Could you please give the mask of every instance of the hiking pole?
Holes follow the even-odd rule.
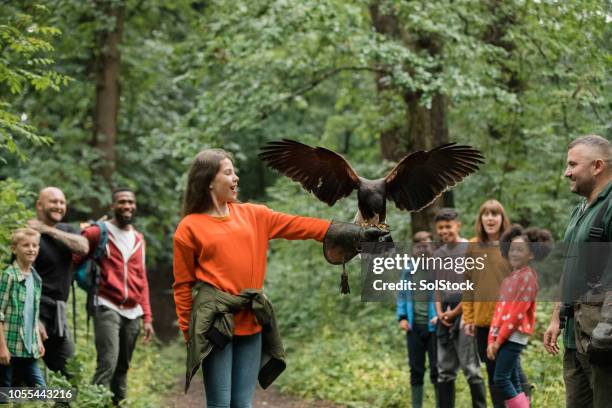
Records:
[[[72,287],[72,301],[73,317],[72,315],[73,324],[74,342],[76,346],[77,340],[77,336],[76,315],[76,296],[74,282],[74,278],[71,285]]]

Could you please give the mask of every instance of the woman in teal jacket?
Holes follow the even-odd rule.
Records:
[[[401,329],[406,331],[412,402],[413,408],[421,408],[423,404],[425,365],[426,355],[428,355],[430,370],[430,379],[436,390],[437,376],[436,335],[436,325],[437,317],[435,309],[434,291],[422,291],[418,289],[413,291],[405,290],[398,293],[396,305],[396,316]],[[433,252],[432,236],[429,232],[421,231],[414,234],[412,252],[413,256],[431,256]],[[417,282],[417,288],[419,281],[428,279],[426,270],[414,270],[414,265],[410,264],[406,269],[402,271],[401,279]],[[438,396],[436,391],[436,407],[438,404]]]

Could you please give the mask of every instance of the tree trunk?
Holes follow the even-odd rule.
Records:
[[[446,96],[439,94],[434,95],[432,99],[431,108],[421,105],[419,97],[413,94],[406,94],[408,134],[412,142],[412,150],[429,150],[437,146],[448,142],[448,128],[447,105]],[[429,231],[435,231],[433,219],[436,213],[441,207],[453,205],[453,201],[452,191],[449,191],[437,199],[430,205],[421,211],[412,213],[411,216],[413,233],[424,230]]]
[[[502,73],[501,81],[507,92],[515,94],[520,106],[520,100],[526,88],[526,80],[522,77],[516,62],[516,45],[513,38],[508,35],[512,28],[520,23],[520,19],[512,8],[505,8],[502,0],[490,0],[486,3],[492,18],[483,35],[483,41],[496,47],[504,49],[507,53],[504,59],[497,61],[489,61],[491,65],[497,65]],[[510,106],[507,114],[487,124],[491,138],[505,140],[504,153],[504,162],[499,164],[502,169],[502,176],[501,181],[491,188],[491,195],[511,208],[511,204],[515,197],[511,197],[506,201],[503,195],[506,175],[513,171],[512,163],[515,158],[513,150],[523,144],[523,129],[521,118],[522,108]],[[499,105],[498,110],[502,110],[504,105]]]
[[[96,54],[95,67],[96,97],[94,111],[94,132],[92,140],[92,146],[100,150],[103,158],[102,163],[92,172],[101,174],[106,184],[112,188],[112,180],[116,165],[116,155],[117,123],[120,100],[120,57],[119,44],[122,38],[125,8],[123,4],[115,5],[110,1],[101,0],[96,3],[99,10],[103,12],[113,24],[111,28],[105,28],[99,31],[96,36]],[[99,216],[103,211],[99,204],[93,206],[94,215]]]
[[[395,89],[401,94],[405,104],[406,119],[404,126],[391,128],[383,131],[380,138],[381,152],[384,159],[396,161],[408,153],[418,150],[428,150],[441,144],[448,142],[448,128],[447,101],[445,95],[437,94],[433,96],[430,108],[421,105],[421,93]],[[417,33],[411,35],[404,30],[395,15],[391,14],[387,15],[381,13],[377,3],[370,6],[370,13],[373,25],[377,32],[403,42],[406,47],[419,50],[425,50],[433,56],[438,55],[441,51],[442,45],[439,41]],[[422,211],[411,213],[413,233],[421,230],[434,231],[433,218],[435,213],[440,207],[453,205],[452,192],[447,192]],[[381,74],[377,74],[376,79],[377,88],[380,93],[390,89],[388,85],[382,85]],[[406,71],[410,71],[410,67],[406,67]]]
[[[407,153],[408,147],[406,144],[410,142],[410,138],[405,127],[400,126],[396,126],[392,128],[383,130],[380,136],[380,146],[382,158],[393,162],[397,161]],[[396,16],[381,14],[377,3],[373,3],[369,9],[373,25],[376,31],[391,38],[400,39],[406,35],[401,31],[399,23]],[[378,72],[375,75],[377,91],[381,93],[394,90],[383,79],[385,74]]]

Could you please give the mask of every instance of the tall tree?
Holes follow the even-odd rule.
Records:
[[[423,99],[421,90],[395,86],[401,97],[405,111],[405,119],[404,123],[382,131],[380,139],[382,157],[395,162],[408,152],[416,150],[429,150],[434,147],[448,142],[448,121],[446,96],[440,91],[434,92],[428,106]],[[373,25],[376,31],[390,40],[398,42],[417,54],[423,53],[435,60],[440,58],[443,45],[441,38],[429,33],[406,29],[392,8],[381,9],[381,5],[378,1],[370,5],[369,9]],[[433,230],[433,216],[438,209],[445,205],[452,205],[452,191],[440,197],[425,209],[411,214],[413,231]],[[380,93],[389,90],[389,84],[382,82],[382,75],[377,74],[377,88]],[[410,76],[414,76],[416,70],[408,64],[401,68]],[[440,75],[442,68],[438,65],[434,65],[430,72],[432,76]],[[385,67],[390,72],[392,67]]]
[[[92,146],[99,149],[102,153],[103,162],[101,166],[101,174],[106,183],[111,186],[117,158],[116,149],[120,95],[121,56],[119,47],[123,34],[124,27],[125,3],[108,0],[97,0],[96,5],[99,12],[104,16],[107,23],[101,26],[96,34],[96,44],[95,75],[96,91],[94,111],[94,121]],[[101,212],[98,208],[96,213]]]

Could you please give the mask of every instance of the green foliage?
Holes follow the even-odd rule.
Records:
[[[133,186],[139,197],[139,226],[147,234],[155,263],[169,264],[167,239],[177,221],[186,170],[192,157],[205,146],[223,146],[236,154],[241,177],[241,199],[260,198],[275,178],[255,156],[265,141],[288,137],[336,148],[359,164],[380,163],[379,135],[390,128],[407,126],[404,92],[417,92],[425,105],[434,93],[442,92],[449,96],[449,128],[451,140],[476,145],[488,159],[481,171],[454,189],[458,208],[463,209],[465,224],[470,224],[481,202],[490,196],[500,199],[513,214],[515,220],[527,224],[539,221],[559,235],[566,220],[558,215],[575,202],[560,178],[567,140],[583,132],[608,132],[606,96],[609,92],[609,61],[605,55],[606,17],[599,2],[580,2],[562,7],[544,2],[528,6],[516,0],[492,10],[487,3],[468,0],[448,2],[378,2],[381,12],[399,16],[401,37],[384,36],[374,30],[368,1],[297,1],[213,2],[205,4],[125,1],[126,19],[122,45],[122,91],[117,148],[118,165],[113,184]],[[96,33],[108,25],[94,3],[71,0],[49,3],[47,12],[15,7],[16,13],[45,16],[37,27],[54,27],[63,34],[53,42],[59,71],[74,79],[56,95],[26,93],[13,104],[14,111],[28,111],[31,125],[54,137],[55,144],[44,149],[31,146],[24,151],[31,161],[25,167],[10,159],[0,175],[17,177],[32,192],[49,183],[61,186],[70,201],[69,221],[88,219],[93,204],[104,208],[110,203],[109,188],[100,176],[101,152],[91,148],[94,93],[91,71],[96,53]],[[442,52],[434,56],[417,48],[419,37],[441,47]],[[365,176],[379,176],[390,164],[366,168]],[[489,39],[492,26],[507,30],[497,42]],[[522,84],[519,93],[508,85],[514,72]]]
[[[369,329],[371,334],[359,329],[355,323],[343,328],[339,335],[339,326],[332,327],[326,326],[318,327],[316,341],[292,346],[288,370],[281,378],[281,389],[306,398],[329,399],[354,407],[396,407],[405,406],[404,402],[409,400],[409,389],[402,384],[407,383],[407,374],[405,356],[399,353],[403,345],[395,326],[389,325],[381,331],[379,327]],[[374,313],[365,318],[368,323],[373,322],[375,316],[381,318],[381,313]],[[396,336],[390,336],[391,329]]]
[[[535,333],[531,337],[528,345],[521,354],[521,364],[530,382],[536,387],[532,399],[534,406],[551,406],[558,405],[559,401],[564,395],[564,386],[562,378],[563,364],[561,355],[551,356],[546,352],[542,341],[544,332],[548,326],[554,305],[552,302],[539,302],[537,306]],[[562,335],[558,340],[562,340]]]
[[[28,210],[22,202],[28,195],[21,184],[11,179],[5,180],[0,180],[0,270],[3,270],[10,257],[10,235],[14,229],[24,226],[25,221],[33,217],[32,211]]]
[[[74,404],[80,407],[94,408],[99,407],[112,407],[112,394],[109,389],[105,388],[104,386],[91,384],[91,367],[86,367],[95,360],[90,358],[86,359],[79,353],[69,363],[69,369],[76,375],[70,382],[63,376],[53,372],[48,372],[48,387],[67,389],[71,388],[76,390],[76,398]]]
[[[185,71],[190,67],[190,51],[181,41],[191,29],[196,12],[188,1],[173,2],[171,6],[161,1],[126,1],[126,19],[122,47],[122,91],[117,148],[117,168],[112,185],[128,185],[136,190],[139,208],[137,226],[146,235],[149,246],[148,257],[154,263],[170,264],[171,254],[167,251],[168,239],[177,223],[185,172],[192,157],[202,148],[222,142],[202,134],[189,116],[199,91]],[[29,160],[27,165],[21,165],[11,157],[6,158],[8,165],[0,169],[0,178],[10,176],[17,177],[29,191],[37,191],[46,185],[56,185],[64,191],[69,203],[68,221],[82,221],[91,217],[93,207],[109,208],[111,187],[101,178],[102,152],[91,147],[95,93],[92,69],[96,53],[96,34],[111,23],[101,14],[98,3],[70,0],[49,2],[45,22],[61,30],[62,34],[53,44],[62,73],[70,76],[73,80],[58,94],[25,95],[15,102],[15,109],[33,111],[28,123],[53,136],[54,144],[43,149],[32,145],[23,151]],[[25,6],[17,10],[24,13],[29,9]]]
[[[154,343],[148,346],[142,346],[142,336],[140,336],[133,355],[128,376],[128,396],[122,406],[128,408],[146,408],[160,406],[160,401],[174,385],[174,381],[177,376],[177,369],[174,361],[161,351],[159,344]],[[77,288],[77,332],[76,355],[69,366],[76,375],[70,381],[73,387],[77,389],[78,395],[76,404],[80,407],[95,407],[112,406],[111,401],[112,394],[105,388],[91,384],[96,365],[96,354],[92,321],[88,330],[85,309],[85,293]],[[68,321],[72,321],[71,312]]]
[[[198,51],[190,77],[205,86],[192,113],[208,135],[249,147],[239,167],[258,168],[249,146],[285,136],[338,149],[364,162],[380,163],[379,135],[390,128],[411,126],[404,98],[407,92],[418,94],[422,104],[429,105],[432,94],[441,93],[449,96],[449,139],[481,148],[487,160],[481,171],[454,189],[458,208],[463,209],[465,222],[470,225],[481,203],[488,197],[500,199],[513,214],[513,221],[549,227],[559,238],[566,222],[565,209],[576,203],[562,179],[567,142],[583,133],[609,134],[610,105],[605,102],[610,92],[610,63],[607,52],[606,7],[600,2],[578,2],[560,7],[555,3],[451,1],[436,2],[414,1],[410,2],[310,1],[285,2],[212,3],[204,12],[198,27],[185,41]],[[386,27],[399,35],[384,35],[374,29],[371,9],[375,2],[381,14],[397,16],[398,27]],[[248,180],[260,187],[262,178]]]
[[[0,100],[0,151],[5,150],[11,154],[17,154],[23,161],[26,157],[22,150],[26,145],[20,146],[20,138],[35,146],[47,145],[51,142],[50,138],[37,135],[35,128],[27,123],[28,115],[24,112],[20,114],[12,107],[15,97],[21,96],[30,88],[35,92],[41,92],[49,88],[57,91],[61,85],[68,85],[69,77],[62,74],[53,69],[54,60],[48,55],[55,49],[50,41],[53,37],[57,36],[62,32],[56,27],[47,25],[45,20],[49,14],[49,9],[43,5],[32,2],[26,2],[20,7],[14,7],[5,3],[0,6],[1,15],[8,17],[0,26],[0,92],[3,96]]]
[[[477,101],[456,104],[451,111],[451,138],[476,145],[485,153],[486,163],[479,172],[456,189],[460,209],[466,209],[470,223],[484,197],[483,193],[500,200],[511,213],[513,222],[549,228],[560,239],[569,216],[569,209],[578,201],[570,192],[562,176],[568,143],[580,134],[595,133],[610,137],[610,123],[602,118],[610,115],[610,105],[603,102],[610,93],[609,58],[603,50],[610,32],[605,23],[605,6],[600,2],[578,2],[557,7],[553,2],[539,2],[524,8],[513,2],[506,2],[495,14],[487,17],[506,29],[505,35],[499,39],[510,50],[500,49],[498,55],[476,60],[466,59],[462,64],[472,71],[486,70],[485,83],[501,82],[510,98],[493,95],[485,95]]]
[[[179,348],[184,348],[183,344],[179,344],[163,347],[155,341],[149,346],[142,346],[141,336],[136,346],[130,366],[128,377],[128,394],[126,399],[120,406],[124,408],[150,408],[163,406],[163,400],[175,386],[175,381],[183,372],[183,361],[178,361],[177,356],[181,355]],[[91,384],[96,365],[96,353],[93,334],[93,321],[88,331],[85,309],[85,293],[77,288],[77,329],[76,356],[68,362],[68,368],[74,376],[69,380],[58,374],[51,372],[47,373],[49,387],[62,388],[76,388],[76,400],[73,405],[80,408],[112,408],[112,393],[106,387]],[[39,407],[40,403],[24,404],[24,407]],[[69,308],[68,321],[72,323],[72,308]]]
[[[171,236],[179,218],[180,201],[190,160],[202,147],[221,146],[236,154],[242,201],[267,199],[272,209],[351,222],[356,208],[355,196],[328,208],[293,183],[266,170],[255,154],[266,141],[288,137],[338,150],[366,177],[381,177],[393,164],[381,161],[380,134],[399,127],[405,134],[411,119],[405,96],[415,94],[426,107],[436,93],[447,96],[449,140],[470,144],[482,150],[487,160],[480,171],[453,189],[456,205],[462,214],[463,234],[470,237],[477,210],[486,198],[497,198],[504,204],[513,222],[550,228],[559,239],[575,201],[562,177],[567,142],[583,133],[598,133],[610,137],[610,33],[607,4],[599,1],[450,1],[276,0],[194,2],[121,0],[126,10],[121,50],[121,98],[114,184],[131,186],[138,192],[138,227],[148,237],[150,263],[162,267],[171,263]],[[31,2],[12,2],[0,4],[0,162],[0,180],[10,177],[20,182],[2,181],[0,245],[10,230],[28,217],[35,191],[48,184],[63,188],[69,201],[68,222],[89,218],[93,207],[110,204],[110,188],[100,175],[102,153],[92,148],[95,95],[94,73],[98,34],[114,24],[99,9],[100,1],[56,0],[41,6]],[[405,406],[408,399],[405,346],[389,305],[360,303],[358,261],[348,264],[353,294],[338,296],[339,269],[323,262],[319,244],[276,242],[272,244],[267,287],[277,308],[290,353],[290,367],[280,380],[284,390],[311,397],[322,397],[359,406]],[[553,406],[560,389],[560,360],[543,356],[536,336],[525,352],[526,370],[538,385],[537,403]],[[406,241],[410,233],[409,216],[388,204],[388,219],[396,241]],[[131,404],[147,404],[161,382],[150,387],[134,384]],[[372,17],[375,4],[381,14],[395,16],[398,25],[386,27],[391,35],[376,29]],[[91,345],[78,346],[87,351],[77,357],[83,379],[92,376]],[[93,388],[82,388],[87,401],[103,397]],[[150,368],[152,353],[138,363]],[[401,141],[409,151],[414,140]],[[468,401],[463,390],[458,402]],[[61,93],[43,92],[61,87]]]

